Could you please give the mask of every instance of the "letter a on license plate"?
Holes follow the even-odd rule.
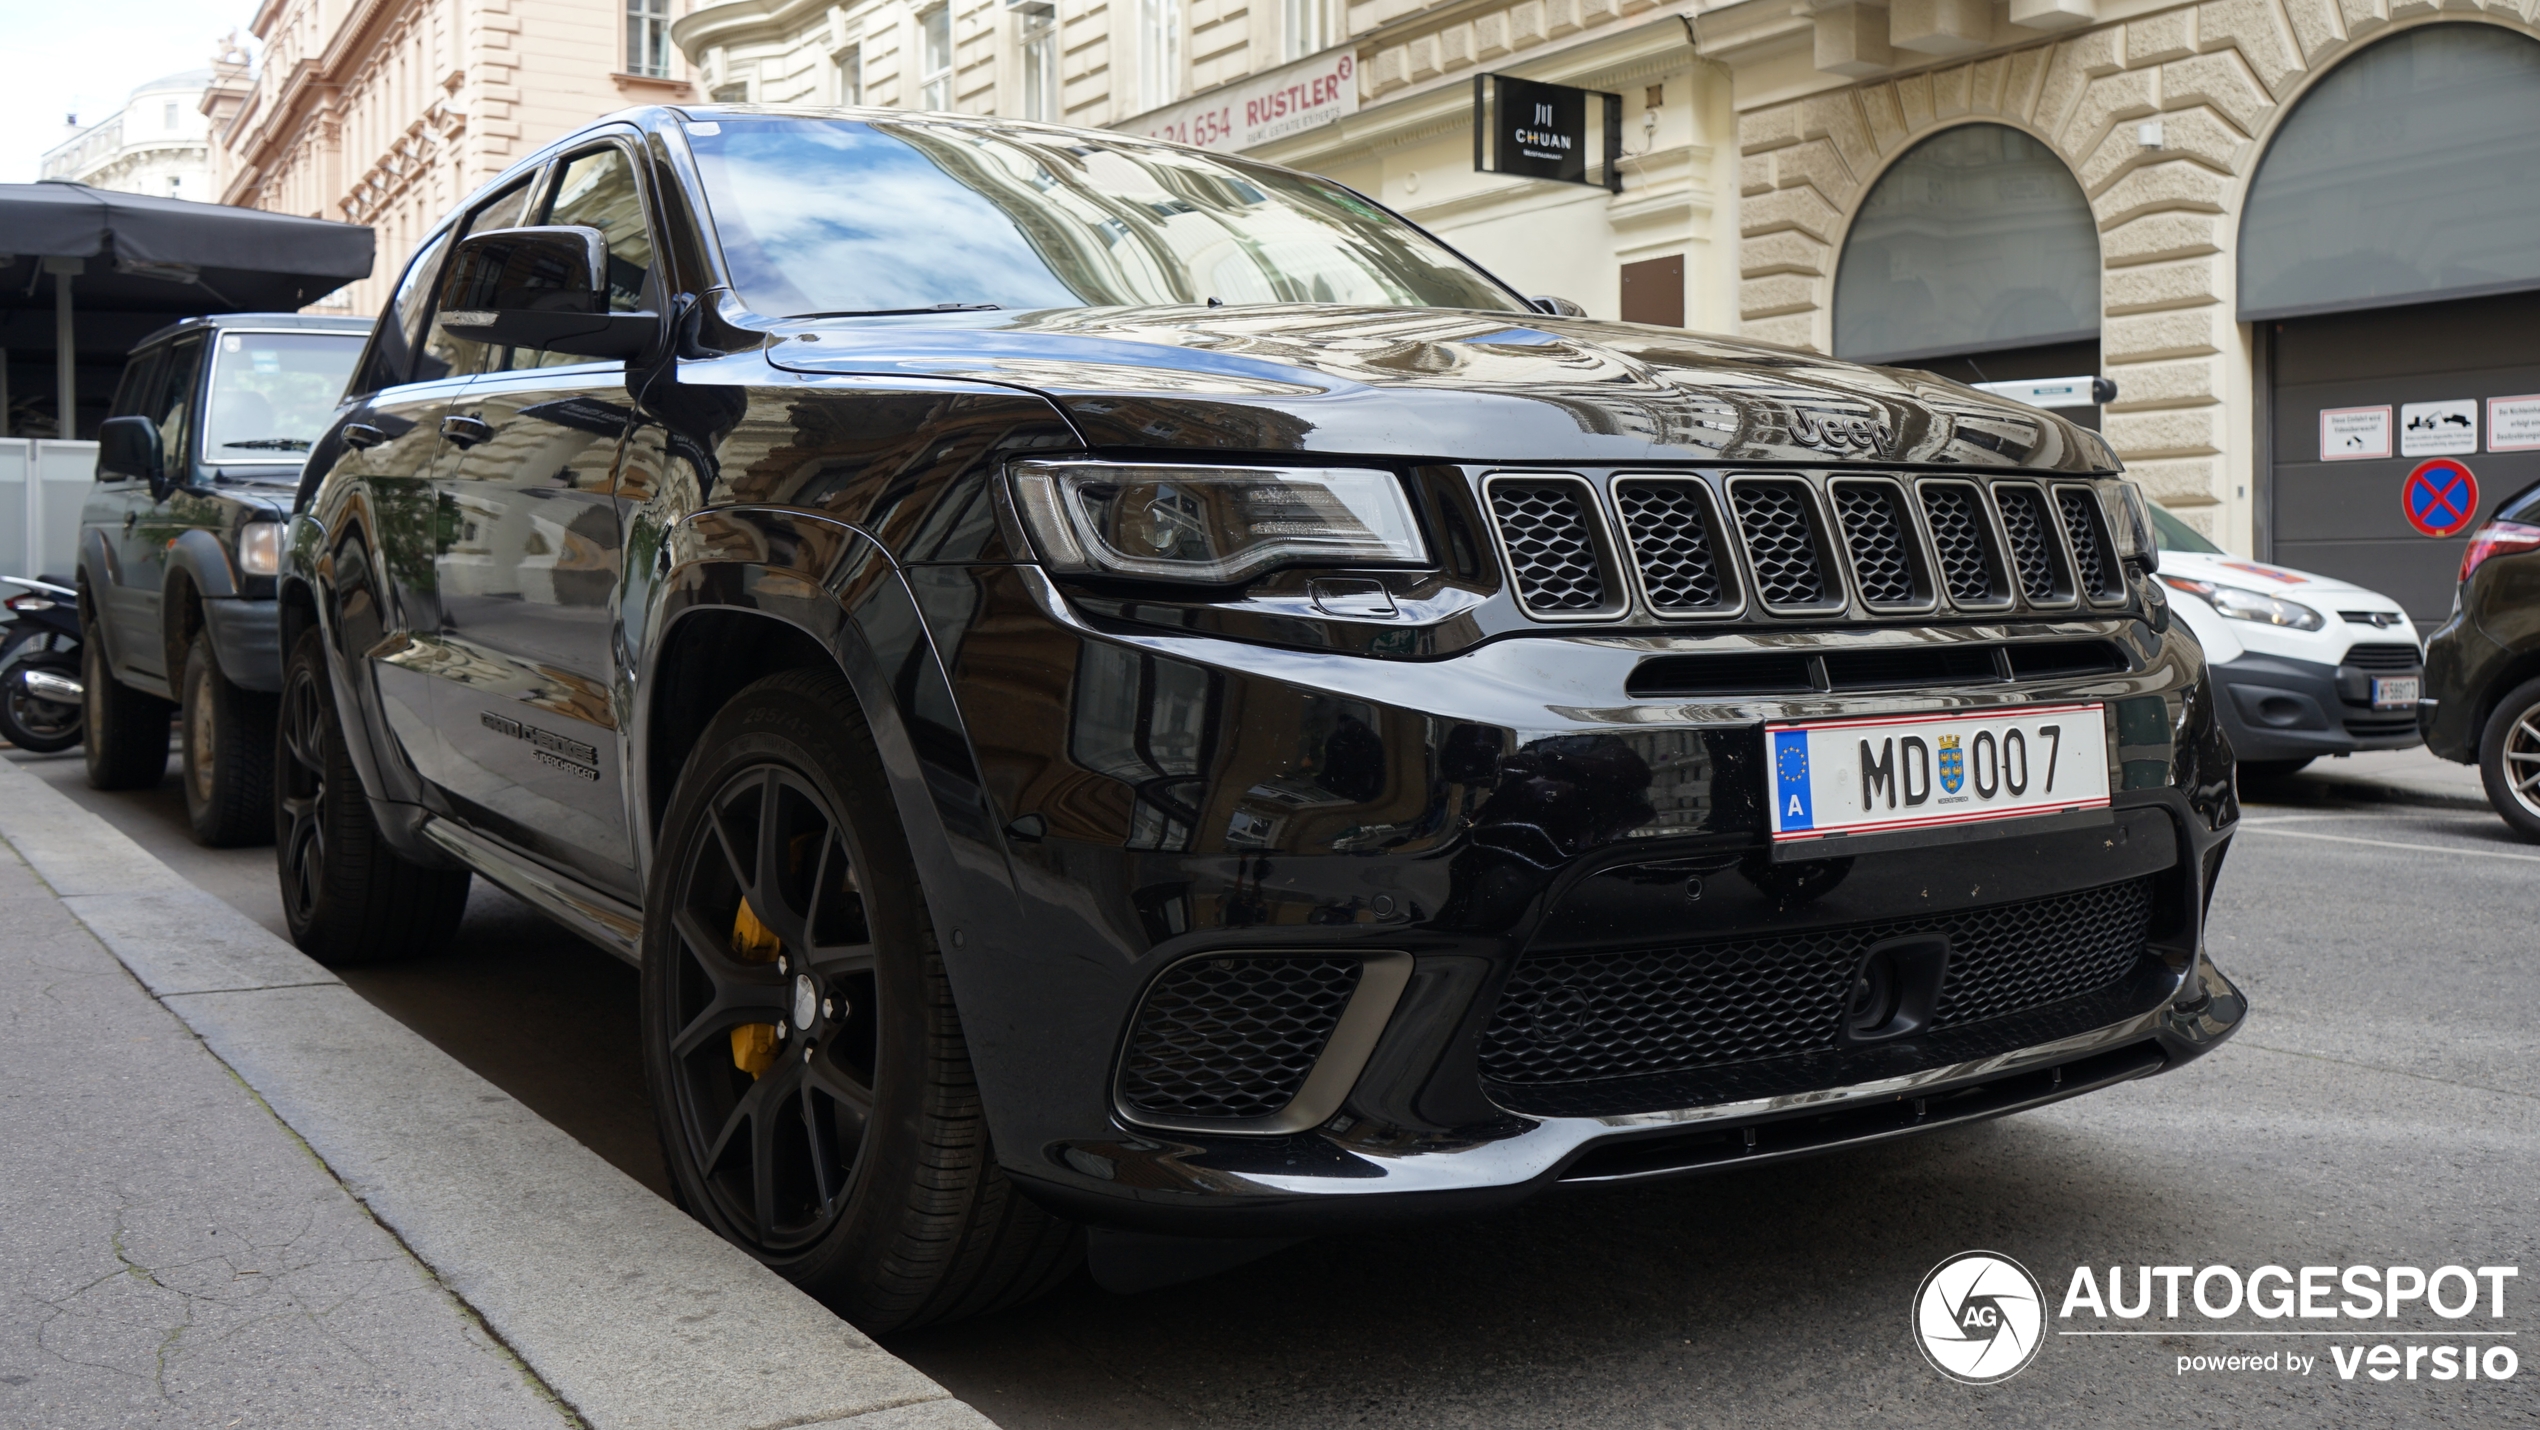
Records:
[[[1772,838],[1778,843],[1864,833],[1934,828],[2029,815],[2105,808],[2110,800],[2104,706],[2092,702],[1938,717],[1909,716],[1766,726]]]

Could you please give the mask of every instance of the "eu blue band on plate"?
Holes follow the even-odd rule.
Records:
[[[1807,748],[1807,732],[1803,730],[1785,730],[1772,733],[1773,763],[1776,781],[1777,829],[1784,831],[1813,828]]]

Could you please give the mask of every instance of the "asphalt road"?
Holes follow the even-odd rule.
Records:
[[[1925,1271],[1964,1249],[2007,1252],[2041,1275],[2053,1303],[2077,1265],[2516,1265],[2504,1321],[2408,1317],[2335,1342],[2354,1347],[2416,1331],[2517,1331],[2476,1345],[2529,1346],[2540,1269],[2540,846],[2513,842],[2492,815],[2376,806],[2252,805],[2214,905],[2211,949],[2254,1002],[2248,1027],[2219,1053],[2171,1074],[1903,1146],[1711,1179],[1561,1196],[1501,1217],[1314,1242],[1200,1283],[1124,1298],[1079,1281],[1035,1305],[979,1322],[889,1339],[887,1345],[1012,1430],[1065,1426],[1601,1426],[1903,1424],[2540,1424],[2540,1363],[2503,1382],[2340,1379],[2318,1340],[2054,1337],[2017,1379],[1979,1390],[1941,1380],[1908,1337],[1908,1306]],[[480,882],[456,951],[441,960],[349,978],[371,1000],[650,1185],[663,1184],[635,1057],[633,973]],[[177,789],[104,796],[85,788],[76,754],[24,762],[210,891],[279,929],[270,849],[203,851],[188,842]],[[2177,1371],[2179,1356],[2287,1348],[2318,1356],[2313,1370]]]

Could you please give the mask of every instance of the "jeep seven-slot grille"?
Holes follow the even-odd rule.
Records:
[[[1120,1099],[1133,1111],[1179,1119],[1243,1119],[1275,1115],[1293,1102],[1355,992],[1364,964],[1357,956],[1201,956],[1180,962],[1160,976],[1140,1007],[1119,1078]]]
[[[2064,488],[2057,493],[2058,506],[2075,555],[2081,589],[2094,600],[2108,600],[2121,593],[2103,551],[2104,542],[2093,499],[2086,492]]]
[[[1519,606],[1540,620],[1619,620],[1636,606],[1663,619],[1732,616],[1754,602],[1783,617],[1835,614],[1854,597],[1873,614],[1894,618],[1942,607],[1968,613],[2009,609],[2021,594],[2035,607],[2070,606],[2079,594],[2103,604],[2125,600],[2127,589],[2095,487],[1950,477],[1917,479],[1832,473],[1736,475],[1717,484],[1696,474],[1617,475],[1606,487],[1575,473],[1492,474],[1485,495]]]
[[[2105,988],[2125,976],[2143,953],[2150,922],[2151,880],[2138,879],[2083,891],[1929,917],[1773,936],[1714,940],[1660,948],[1525,956],[1517,965],[1482,1037],[1480,1060],[1485,1077],[1505,1085],[1548,1086],[1712,1068],[1834,1049],[1855,969],[1869,946],[1900,935],[1942,932],[1951,940],[1949,959],[1932,1025],[1935,1030],[1968,1025],[2043,1007]]]
[[[1662,611],[1693,611],[1718,608],[1725,603],[1719,552],[1711,530],[1708,499],[1695,481],[1679,480],[1663,481],[1626,481],[1616,485],[1616,503],[1649,604]]]
[[[2054,529],[2040,493],[2029,487],[2007,486],[1996,488],[1994,493],[2023,590],[2031,602],[2051,602],[2059,598],[2054,547]]]
[[[1521,602],[1530,610],[1557,614],[1593,612],[1607,605],[1607,590],[1585,504],[1590,492],[1584,485],[1570,481],[1535,481],[1500,479],[1490,486],[1490,500]]]
[[[1803,606],[1819,604],[1827,599],[1827,579],[1820,563],[1818,542],[1812,529],[1811,506],[1803,490],[1793,483],[1756,481],[1739,483],[1732,488],[1732,499],[1751,560],[1759,596],[1770,606]]]
[[[1901,509],[1899,490],[1885,483],[1838,482],[1832,488],[1862,598],[1871,605],[1906,606],[1918,602],[1913,559],[1909,551],[1911,524]]]
[[[1926,486],[1922,492],[1925,511],[1951,600],[1963,604],[1991,604],[2005,598],[1996,588],[1986,523],[1974,489],[1960,484]]]

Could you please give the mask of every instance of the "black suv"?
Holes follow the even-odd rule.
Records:
[[[593,125],[506,172],[419,249],[307,474],[285,561],[280,866],[301,946],[337,962],[420,951],[448,934],[474,870],[641,966],[644,1048],[667,1159],[686,1207],[872,1329],[965,1315],[1034,1293],[1090,1249],[1098,1276],[1132,1277],[1166,1248],[1501,1206],[1550,1189],[1750,1165],[2024,1109],[2183,1063],[2237,1027],[2244,1000],[2203,956],[2202,913],[2238,813],[2203,656],[2162,602],[2144,508],[2095,434],[1942,380],[1769,347],[1555,315],[1363,197],[1321,178],[1121,135],[945,116],[705,108],[640,110]]]
[[[2427,748],[2448,760],[2479,765],[2490,802],[2506,823],[2526,838],[2540,840],[2540,483],[2501,503],[2488,523],[2472,534],[2464,554],[2452,613],[2426,644],[2425,695],[2418,709]]]
[[[281,679],[274,595],[284,518],[311,442],[326,428],[369,329],[367,320],[266,313],[243,313],[182,320],[143,339],[129,356],[100,435],[97,479],[83,509],[78,560],[88,778],[97,789],[154,788],[166,774],[170,705],[181,707],[183,782],[195,838],[211,846],[256,842],[270,836],[272,714]]]

